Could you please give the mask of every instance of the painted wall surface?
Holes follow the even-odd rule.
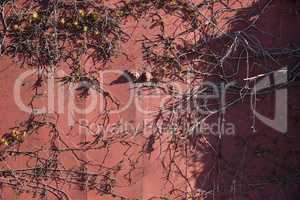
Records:
[[[284,135],[273,130],[257,119],[255,120],[257,132],[253,133],[253,117],[251,113],[250,101],[246,100],[226,110],[226,121],[234,123],[236,136],[224,136],[222,146],[222,153],[224,160],[224,174],[216,174],[215,154],[209,153],[212,149],[208,148],[208,152],[203,152],[204,146],[196,147],[189,149],[187,156],[177,164],[191,180],[194,186],[200,190],[214,191],[216,196],[208,195],[212,199],[228,200],[226,199],[239,200],[250,199],[295,200],[299,199],[299,185],[300,147],[299,143],[300,95],[299,84],[288,88],[288,134]],[[262,33],[257,33],[257,38],[264,47],[270,48],[289,47],[294,46],[299,48],[300,42],[299,32],[300,28],[300,11],[299,2],[293,1],[273,1],[267,11],[259,19],[258,27]],[[118,177],[120,186],[117,192],[133,199],[145,200],[154,196],[158,197],[164,194],[170,185],[164,181],[165,172],[161,164],[160,149],[156,149],[151,155],[147,154],[142,155],[137,165],[137,169],[133,171],[131,185],[122,177]],[[122,119],[124,123],[132,123],[141,128],[142,135],[133,139],[134,142],[142,145],[145,141],[145,136],[150,135],[149,129],[144,129],[141,124],[152,118],[141,112],[141,109],[151,110],[162,100],[150,97],[133,95],[133,91],[128,83],[109,85],[116,78],[116,74],[108,74],[104,81],[110,91],[122,102],[128,102],[132,94],[135,99],[123,112],[111,116],[111,122]],[[10,58],[1,57],[0,65],[0,133],[4,133],[10,128],[28,117],[28,114],[20,110],[15,102],[14,91],[15,80],[26,70],[20,68]],[[128,32],[132,32],[132,39],[121,47],[127,54],[129,59],[121,56],[110,65],[111,69],[123,70],[128,69],[137,69],[144,65],[140,47],[136,40],[141,39],[143,35],[152,35],[147,29],[148,21],[142,21],[138,24],[129,20],[126,25]],[[70,128],[69,123],[70,118],[68,106],[73,99],[67,92],[65,98],[60,102],[55,101],[55,108],[64,103],[63,109],[64,113],[60,114],[57,123],[62,133],[62,138],[72,146],[84,141],[88,141],[93,138],[88,130],[76,124]],[[106,166],[113,165],[123,157],[124,146],[115,145],[109,153],[93,151],[77,153],[80,158],[91,162],[100,162],[105,158]],[[71,200],[101,200],[111,199],[111,197],[100,196],[95,192],[73,186],[63,185],[60,189],[66,191]],[[20,148],[30,151],[42,146],[46,147],[49,143],[48,131],[46,130],[38,134],[34,134],[28,137]],[[272,117],[274,109],[274,95],[262,97],[257,105],[258,112]],[[0,193],[0,198],[5,200],[34,199],[31,194],[19,194],[9,187],[3,186]],[[95,110],[89,113],[75,113],[74,119],[91,123],[96,122],[99,110]],[[18,169],[26,165],[27,159],[17,158],[0,162],[0,167],[10,167]],[[33,80],[29,77],[21,88],[22,98],[27,101],[31,98]],[[69,152],[58,159],[71,168],[80,167],[73,154]],[[245,4],[245,9],[237,11],[237,15],[244,15],[246,20],[253,20],[251,5],[247,5],[246,1],[240,1]],[[178,176],[173,177],[174,183],[184,190],[190,190],[183,179]],[[92,100],[88,98],[84,100],[75,97],[74,102],[80,107],[88,106]],[[258,151],[258,147],[280,150],[274,155],[270,152],[263,155]],[[140,155],[140,147],[131,149],[129,153],[134,157]],[[287,57],[283,62],[289,65],[294,65],[300,62],[296,59],[291,60]],[[231,26],[231,31],[238,29],[244,25],[235,21]],[[206,144],[216,145],[216,136],[210,136]],[[244,138],[248,144],[236,144],[235,137]],[[35,104],[43,106],[48,99],[42,98]],[[235,168],[225,168],[228,163],[234,164]],[[286,182],[277,180],[276,177],[285,177]],[[172,22],[167,29],[172,30]],[[265,180],[261,180],[256,177],[265,177]],[[98,105],[103,103],[99,97]],[[90,167],[91,171],[99,169]],[[276,70],[278,66],[270,66]],[[217,181],[221,185],[214,185]],[[46,199],[55,199],[53,196]]]

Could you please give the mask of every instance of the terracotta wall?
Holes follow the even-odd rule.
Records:
[[[234,145],[235,139],[230,136],[225,137],[223,145],[224,155],[228,162],[236,163],[236,169],[228,169],[228,174],[224,175],[221,181],[225,192],[219,192],[215,199],[250,199],[295,200],[299,199],[299,182],[289,185],[275,182],[271,184],[266,184],[252,190],[250,185],[241,187],[243,181],[250,184],[252,178],[265,174],[275,167],[276,173],[286,174],[299,168],[299,155],[290,153],[299,151],[299,140],[298,127],[300,108],[299,104],[300,96],[299,87],[291,87],[288,91],[289,102],[288,107],[289,121],[288,125],[289,131],[285,136],[273,131],[257,120],[256,125],[257,133],[252,133],[252,119],[250,115],[249,100],[227,110],[226,119],[235,123],[239,137],[251,137],[252,142],[247,149],[243,148],[243,144]],[[259,28],[269,35],[259,34],[257,36],[264,46],[271,48],[286,47],[290,45],[299,46],[300,42],[299,34],[300,28],[300,9],[297,1],[278,1],[274,0],[259,22]],[[166,190],[158,152],[153,152],[150,158],[148,154],[144,155],[138,164],[139,168],[132,174],[134,184],[124,187],[120,187],[120,192],[134,199],[145,199],[163,194]],[[24,70],[19,68],[12,60],[3,56],[0,61],[0,132],[3,133],[29,116],[16,106],[13,94],[13,87],[16,79]],[[205,155],[196,152],[182,161],[180,165],[193,180],[195,187],[209,190],[213,189],[217,174],[211,173],[214,166],[212,154]],[[121,47],[128,54],[130,61],[121,56],[110,66],[114,69],[136,69],[143,65],[140,47],[135,41],[145,34],[151,34],[144,27],[148,24],[142,20],[138,25],[130,20],[127,25],[129,31],[133,32],[131,40]],[[80,134],[78,130],[84,130],[76,125],[71,128],[66,122],[69,116],[65,113],[60,115],[58,123],[64,138],[70,144],[74,144],[91,139],[90,134]],[[113,121],[121,118],[125,121],[137,124],[149,118],[139,112],[133,103],[122,113],[112,116]],[[88,192],[73,186],[64,186],[71,200],[98,199],[109,199],[104,196],[99,196],[94,192]],[[277,159],[268,162],[256,156],[256,148],[258,144],[268,145],[272,149],[280,149]],[[41,145],[47,145],[48,133],[45,131],[38,135],[33,135],[26,139],[22,147],[24,149],[33,149]],[[129,87],[127,83],[107,86],[117,97],[126,101],[130,96]],[[0,197],[5,200],[24,199],[33,199],[32,194],[19,195],[8,187],[2,187]],[[258,105],[260,112],[269,115],[273,112],[272,97],[264,97]],[[115,146],[108,156],[106,162],[112,164],[117,161],[123,156],[120,152],[123,147]],[[96,151],[88,153],[81,153],[80,158],[99,162],[105,155]],[[26,161],[20,158],[1,162],[0,165],[18,168],[24,165]],[[22,97],[28,100],[31,95],[31,88],[33,81],[28,79],[22,89]],[[71,154],[65,154],[61,159],[66,165],[79,167],[77,162]],[[76,114],[76,119],[85,119],[91,122],[97,117],[97,111],[87,114]],[[142,108],[150,108],[160,100],[144,99],[140,97],[135,97],[141,100]],[[76,99],[76,103],[83,106],[89,103],[89,99],[85,100]],[[183,181],[177,177],[179,186],[186,190],[187,188]],[[132,155],[138,155],[140,148],[129,150]],[[292,65],[299,60],[284,60],[288,65]],[[142,143],[144,137],[136,137],[135,142]],[[232,24],[232,31],[238,27],[242,24]],[[68,94],[64,101],[67,106],[70,100]],[[238,14],[244,14],[252,11],[245,9]],[[115,77],[108,77],[105,82],[109,83]],[[216,139],[211,137],[210,141],[213,145]],[[42,106],[45,99],[41,99],[39,103]],[[242,163],[240,158],[245,159]]]

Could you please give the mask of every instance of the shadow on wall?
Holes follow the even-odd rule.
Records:
[[[295,0],[284,1],[261,0],[248,7],[238,10],[232,19],[229,33],[211,41],[211,46],[216,47],[214,53],[225,56],[228,51],[228,46],[234,45],[235,50],[213,70],[219,74],[223,74],[221,79],[217,76],[206,77],[206,80],[222,83],[236,81],[236,85],[228,90],[226,94],[226,102],[229,103],[238,100],[235,104],[227,108],[224,115],[225,125],[231,122],[234,126],[234,135],[224,135],[220,138],[216,135],[198,135],[193,137],[194,149],[190,151],[193,156],[189,164],[193,169],[196,187],[202,192],[208,194],[208,199],[261,200],[296,200],[300,198],[300,150],[298,128],[297,124],[300,119],[300,94],[298,78],[296,77],[300,62],[299,53],[300,40],[299,35],[300,27],[300,2]],[[289,69],[288,100],[287,104],[288,112],[288,131],[284,134],[276,131],[253,116],[250,104],[254,102],[247,88],[251,87],[256,83],[244,79],[271,72],[288,65]],[[271,92],[261,95],[257,95],[255,100],[256,104],[255,110],[265,116],[274,118],[275,92],[279,88],[274,88]],[[218,113],[209,119],[210,124],[218,122],[219,117]],[[199,163],[204,163],[204,168],[199,169]]]

